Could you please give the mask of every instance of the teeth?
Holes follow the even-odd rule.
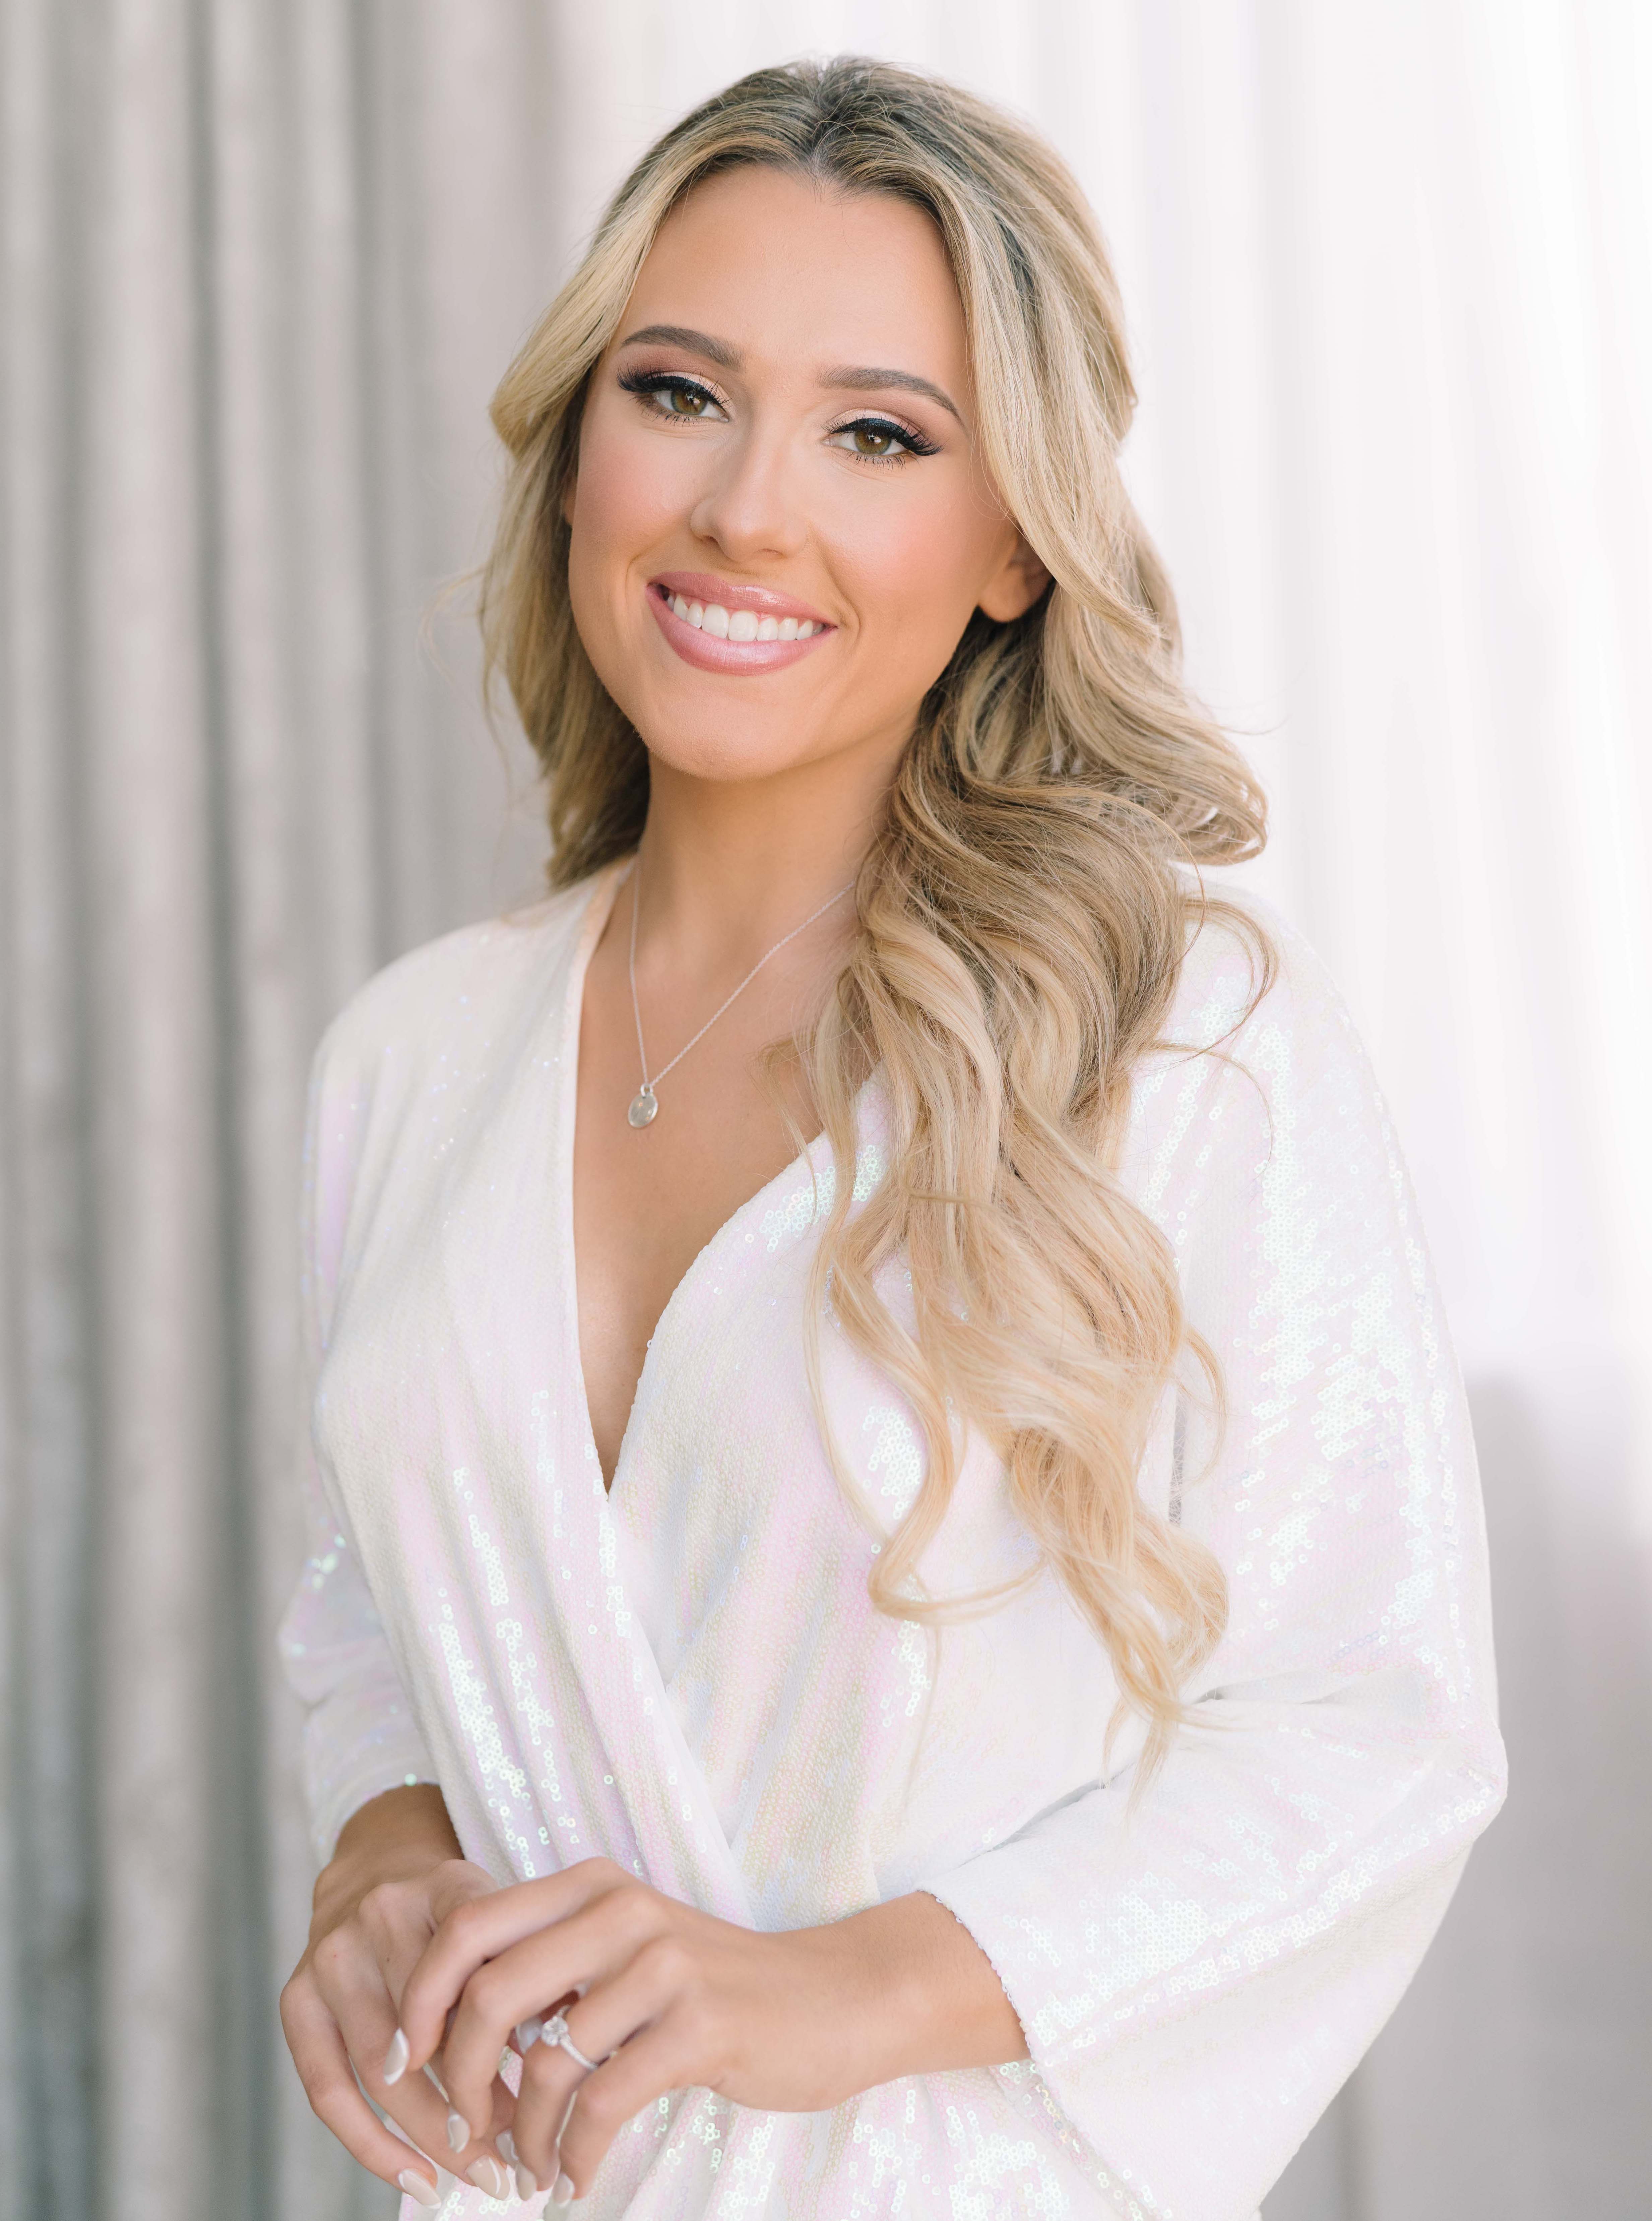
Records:
[[[770,615],[760,617],[750,610],[729,610],[719,604],[704,604],[687,599],[679,593],[668,596],[668,605],[679,619],[718,638],[726,638],[736,642],[806,640],[825,629],[822,623],[787,616],[778,620]]]

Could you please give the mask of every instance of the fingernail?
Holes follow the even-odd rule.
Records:
[[[467,2180],[496,2199],[503,2199],[510,2193],[510,2180],[499,2162],[491,2155],[484,2154],[466,2171]]]
[[[519,2199],[525,2201],[537,2195],[539,2187],[537,2179],[525,2165],[518,2163],[515,2170],[515,2178],[517,2194]]]
[[[472,2139],[469,2124],[456,2109],[450,2109],[447,2118],[447,2133],[450,2149],[456,2154],[463,2150]]]
[[[410,2046],[403,2030],[398,2025],[386,2053],[382,2071],[383,2080],[390,2086],[397,2082],[406,2069],[410,2056]]]
[[[506,2130],[499,2132],[495,2140],[499,2153],[505,2161],[514,2167],[517,2162],[517,2155],[510,2131]]]
[[[514,2033],[518,2049],[525,2055],[534,2044],[538,2042],[542,2032],[543,2024],[542,2019],[529,2018],[516,2026]]]
[[[564,2209],[573,2201],[575,2192],[573,2182],[566,2174],[560,2173],[550,2194],[550,2202],[553,2206]]]
[[[399,2187],[419,2205],[433,2210],[441,2204],[441,2195],[436,2187],[414,2169],[407,2168],[399,2172],[397,2180]]]

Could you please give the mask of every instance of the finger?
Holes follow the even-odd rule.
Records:
[[[572,2180],[574,2197],[583,2196],[592,2182],[600,2162],[624,2124],[669,2092],[702,2082],[705,2074],[698,2063],[701,2048],[691,2015],[672,2011],[629,2041],[608,2061],[579,2083],[557,2149],[560,2172]]]
[[[438,2090],[422,2074],[406,2074],[392,2049],[396,2030],[395,2011],[379,1966],[341,1930],[319,1945],[311,1962],[311,1985],[332,2025],[338,2030],[356,2077],[367,2096],[397,2122],[422,2152],[445,2155],[449,2149],[448,2110]]]
[[[484,2118],[485,2093],[507,2038],[529,2015],[542,2016],[546,1999],[587,1987],[616,1974],[634,1957],[646,1937],[637,1933],[642,1906],[623,1907],[611,1893],[596,1901],[584,1911],[513,1946],[479,1967],[463,1987],[443,2047],[443,2073],[452,2104],[468,2121]]]
[[[460,1902],[441,1920],[404,1986],[400,2001],[401,2023],[412,2066],[421,2066],[442,2042],[446,2018],[476,1969],[525,1938],[571,1918],[599,1895],[631,1879],[610,1861],[593,1858],[555,1874]]]
[[[599,2063],[661,2016],[681,1992],[684,1977],[679,1946],[666,1938],[645,1947],[613,1980],[595,1987],[565,2011],[569,2038],[586,2057]],[[542,2185],[553,2181],[557,2170],[556,2149],[575,2093],[587,2078],[588,2071],[558,2045],[541,2043],[531,2048],[525,2061],[511,2132],[518,2158]]]
[[[439,2201],[436,2168],[422,2152],[412,2150],[380,2123],[357,2083],[341,2033],[318,1991],[308,1984],[289,1985],[281,1999],[281,2018],[289,2046],[311,2108],[360,2166],[388,2183],[397,2184],[419,2204],[435,2206]]]

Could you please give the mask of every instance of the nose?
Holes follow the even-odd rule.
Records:
[[[709,482],[691,511],[690,526],[698,537],[715,544],[731,562],[744,564],[764,555],[786,555],[797,552],[806,537],[806,523],[797,503],[797,489],[787,443],[779,427],[766,434],[758,425],[748,425],[726,443],[720,443]]]

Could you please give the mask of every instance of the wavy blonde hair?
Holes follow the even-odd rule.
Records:
[[[584,395],[661,222],[700,181],[740,164],[779,166],[848,193],[892,193],[927,211],[940,229],[963,303],[982,461],[1053,584],[1025,616],[999,623],[977,611],[921,710],[856,889],[859,932],[835,993],[796,1053],[838,1172],[815,1264],[815,1304],[904,1392],[928,1438],[927,1474],[912,1509],[874,1561],[871,1593],[885,1612],[928,1620],[991,1598],[930,1599],[917,1569],[953,1495],[967,1423],[1002,1452],[1018,1513],[1110,1653],[1122,1700],[1146,1720],[1145,1779],[1183,1714],[1179,1692],[1224,1624],[1225,1585],[1210,1552],[1142,1503],[1135,1479],[1155,1409],[1186,1350],[1221,1409],[1215,1358],[1186,1320],[1169,1248],[1115,1175],[1134,1066],[1156,1043],[1196,917],[1220,907],[1250,940],[1265,988],[1273,952],[1246,916],[1193,891],[1177,863],[1230,863],[1261,849],[1266,806],[1241,757],[1184,685],[1174,597],[1121,479],[1117,453],[1135,407],[1116,280],[1079,188],[1052,150],[1023,125],[965,92],[876,61],[844,58],[757,71],[697,109],[646,153],[610,204],[586,255],[509,369],[491,411],[514,464],[481,597],[489,673],[504,673],[548,784],[554,886],[571,884],[635,846],[648,810],[648,754],[585,655],[570,611],[562,495],[574,467]],[[874,1067],[888,1092],[892,1137],[887,1175],[852,1212],[858,1085]],[[879,1292],[880,1270],[898,1256],[910,1265],[913,1317],[904,1325]]]

